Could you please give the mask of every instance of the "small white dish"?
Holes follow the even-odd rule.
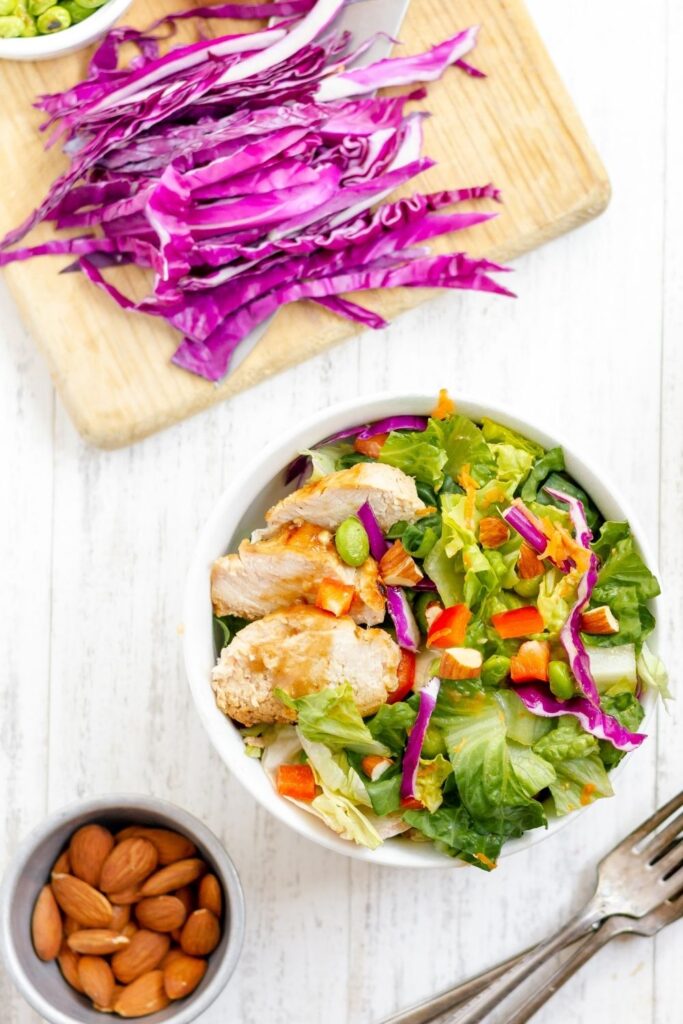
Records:
[[[435,395],[386,393],[348,401],[315,414],[257,456],[223,493],[201,533],[188,575],[184,607],[184,658],[191,691],[201,719],[212,742],[225,764],[260,804],[281,821],[318,844],[356,859],[389,866],[413,868],[439,868],[463,866],[463,862],[446,857],[431,846],[395,837],[373,852],[337,836],[320,820],[278,795],[258,761],[246,756],[237,727],[216,707],[210,681],[215,660],[210,592],[210,569],[215,558],[235,549],[240,540],[264,524],[264,512],[294,487],[283,484],[283,470],[299,451],[344,428],[398,414],[428,415],[435,403]],[[553,437],[504,408],[494,407],[455,395],[458,411],[478,421],[486,415],[549,448],[560,445],[564,451],[568,473],[588,492],[607,519],[629,520],[635,539],[650,569],[657,575],[656,560],[630,507],[605,477],[572,450],[562,437]],[[550,821],[547,829],[535,829],[503,846],[502,857],[525,850],[563,827],[581,812]],[[645,693],[644,701],[646,716],[642,727],[645,732],[656,702],[655,694]],[[616,784],[625,759],[609,775]],[[656,602],[652,602],[656,616],[660,617]]]
[[[134,0],[108,0],[105,4],[94,11],[88,18],[57,33],[23,38],[0,39],[0,59],[27,61],[38,61],[52,59],[72,53],[87,46],[102,37],[129,8]]]

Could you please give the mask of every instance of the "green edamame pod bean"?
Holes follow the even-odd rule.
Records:
[[[503,655],[493,655],[483,663],[481,673],[481,678],[483,686],[498,686],[509,674],[511,662],[509,658]]]
[[[22,33],[23,27],[22,19],[16,16],[2,16],[0,19],[0,38],[13,38],[20,37]]]
[[[515,592],[521,597],[526,598],[533,598],[538,595],[540,588],[540,583],[543,577],[540,576],[532,579],[520,579],[514,587]]]
[[[16,0],[0,0],[0,17],[4,17],[13,14],[15,10],[16,6]]]
[[[69,12],[64,8],[60,6],[51,6],[36,19],[36,25],[37,29],[40,34],[51,34],[68,28],[71,24],[71,18]]]
[[[103,5],[108,0],[78,0],[80,6],[89,10],[93,10]]]
[[[548,672],[550,691],[560,700],[566,700],[571,698],[574,694],[574,681],[568,665],[562,661],[550,661]]]
[[[61,5],[70,15],[72,24],[77,24],[89,17],[94,12],[91,10],[83,7],[75,0],[65,0]]]
[[[340,558],[347,564],[351,566],[359,566],[365,562],[369,555],[369,541],[368,536],[360,520],[355,516],[350,516],[341,523],[337,529],[335,536],[335,545]]]
[[[36,18],[42,14],[54,5],[54,0],[28,0],[27,8],[28,14],[35,18]]]
[[[16,16],[20,18],[22,22],[22,29],[21,36],[24,38],[35,37],[38,33],[35,20],[25,10],[19,11],[19,6],[15,11]]]

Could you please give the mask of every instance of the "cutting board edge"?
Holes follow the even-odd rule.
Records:
[[[46,359],[53,381],[72,423],[86,442],[102,450],[114,450],[138,443],[160,431],[180,423],[225,401],[265,380],[301,364],[299,360],[275,368],[270,372],[262,372],[258,380],[246,379],[243,385],[238,388],[223,387],[207,384],[207,390],[199,392],[172,413],[143,417],[129,422],[124,430],[111,428],[108,411],[84,417],[80,406],[69,398],[69,389],[46,349],[36,338],[38,346]],[[583,198],[581,203],[551,223],[516,240],[515,244],[496,247],[483,254],[488,258],[505,262],[513,260],[558,238],[595,219],[603,213],[609,204],[612,192],[609,178],[599,158],[595,153],[595,178],[592,189]],[[362,330],[349,325],[348,333],[324,345],[313,357],[344,343],[361,334]],[[421,291],[421,297],[407,308],[416,308],[441,293],[438,289]]]

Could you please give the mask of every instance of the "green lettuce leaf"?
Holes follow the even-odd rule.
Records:
[[[442,536],[435,544],[424,561],[424,568],[428,575],[436,585],[439,595],[445,606],[449,606],[463,602],[464,573],[457,570],[453,559],[447,556],[444,537]]]
[[[505,838],[479,830],[464,807],[443,806],[433,813],[426,810],[411,810],[404,813],[404,820],[437,844],[440,849],[452,856],[456,856],[484,870],[490,871],[494,868]]]
[[[471,474],[478,484],[482,485],[496,476],[496,461],[480,429],[467,417],[457,414],[442,420],[430,419],[426,430],[422,436],[432,444],[440,448],[447,455],[443,469],[453,480],[457,479],[464,466],[469,465]]]
[[[506,731],[509,739],[519,744],[532,747],[553,728],[552,720],[535,715],[528,711],[513,689],[501,689],[495,693],[496,698],[503,708],[506,721]]]
[[[364,804],[370,806],[370,802],[365,785],[357,771],[349,762],[347,755],[343,752],[333,753],[328,746],[322,743],[311,741],[299,729],[298,732],[302,747],[314,772],[317,783],[331,792],[345,797],[356,804]]]
[[[421,517],[417,522],[412,524],[400,521],[392,526],[386,535],[389,540],[401,539],[404,548],[412,557],[423,559],[428,555],[441,535],[442,531],[442,523],[441,516],[437,514]]]
[[[436,811],[441,805],[443,801],[442,787],[452,771],[451,763],[440,754],[431,759],[420,759],[417,773],[415,790],[417,798],[421,801],[430,812]]]
[[[508,751],[516,784],[516,789],[522,798],[530,800],[556,780],[556,773],[554,767],[546,760],[529,747],[512,742],[508,742]]]
[[[601,635],[583,634],[584,643],[588,646],[599,647],[611,647],[633,642],[638,650],[655,627],[655,619],[645,603],[639,599],[637,587],[606,582],[595,587],[589,607],[608,605],[619,623],[619,631],[614,634]]]
[[[418,713],[404,700],[393,704],[383,704],[372,718],[368,719],[367,726],[372,738],[394,753],[402,753],[407,741],[408,731],[413,725]]]
[[[316,449],[302,450],[299,454],[311,458],[312,471],[306,482],[314,482],[335,471],[338,467],[338,460],[354,451],[352,443],[345,441],[327,445]]]
[[[496,478],[505,483],[512,483],[516,488],[528,475],[533,462],[533,454],[510,444],[495,444],[490,446],[496,461]]]
[[[644,709],[634,694],[625,691],[614,695],[606,695],[601,698],[601,707],[604,712],[617,719],[622,726],[632,732],[638,732],[644,716]],[[621,761],[626,752],[617,749],[609,741],[601,740],[599,744],[601,759],[608,771]]]
[[[322,819],[329,827],[343,838],[353,841],[372,850],[381,845],[382,839],[366,816],[347,798],[329,791],[323,786],[323,792],[312,801],[310,806]]]
[[[213,636],[216,653],[220,654],[224,647],[228,645],[236,634],[250,622],[234,615],[218,616],[213,615]]]
[[[597,585],[593,597],[594,603],[608,603],[600,597],[601,588],[609,585],[613,587],[622,586],[635,588],[639,602],[645,602],[659,595],[660,591],[659,583],[636,550],[633,538],[630,532],[610,548],[610,553],[599,572]]]
[[[644,684],[653,688],[666,700],[674,699],[670,689],[668,672],[662,660],[644,644],[637,660],[637,673],[639,678]]]
[[[388,755],[390,751],[384,744],[375,739],[360,715],[350,685],[345,684],[333,689],[325,689],[301,698],[293,698],[281,689],[275,689],[274,694],[287,706],[297,711],[299,732],[307,739],[325,745],[334,751],[346,749],[362,754]]]
[[[380,452],[379,461],[400,469],[405,473],[437,489],[442,485],[444,476],[443,470],[447,462],[446,452],[437,444],[432,443],[426,432],[391,431]]]
[[[588,525],[592,531],[596,531],[602,521],[599,511],[589,495],[572,480],[564,474],[552,472],[544,482],[544,487],[548,487],[562,491],[577,498],[582,501]],[[536,502],[542,505],[558,507],[562,509],[567,508],[563,503],[549,495],[544,489],[540,489],[536,498]]]
[[[603,564],[607,561],[611,553],[619,542],[630,537],[630,528],[627,522],[605,521],[602,525],[598,536],[591,544],[592,549]]]
[[[543,447],[513,430],[498,423],[484,416],[482,420],[482,435],[489,444],[504,444],[513,446],[529,454],[535,458],[541,457],[544,453]]]
[[[594,752],[586,757],[564,761],[555,765],[558,778],[549,786],[554,805],[555,813],[561,817],[601,798],[613,795],[613,791],[603,763],[598,753]]]
[[[521,491],[521,499],[527,503],[536,500],[539,490],[551,473],[564,471],[565,465],[564,456],[562,448],[556,447],[548,451],[535,461],[532,469],[525,481]]]
[[[536,603],[543,620],[546,631],[552,635],[557,635],[568,618],[576,596],[576,590],[572,589],[567,593],[564,575],[557,568],[550,568],[541,579]]]
[[[569,715],[565,715],[556,720],[552,728],[534,744],[533,750],[556,767],[564,761],[582,758],[598,750],[598,741],[591,735],[583,730],[577,719]]]

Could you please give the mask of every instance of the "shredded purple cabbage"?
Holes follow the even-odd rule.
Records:
[[[546,687],[540,687],[532,684],[514,686],[514,691],[530,712],[542,717],[557,717],[568,714],[577,718],[585,731],[600,739],[607,740],[620,750],[629,751],[639,746],[646,738],[646,734],[632,733],[625,728],[613,717],[605,713],[589,699],[578,697],[565,701],[561,701],[554,697]]]
[[[531,547],[539,554],[543,552],[547,546],[548,541],[543,533],[531,520],[520,503],[519,505],[512,505],[501,513],[502,517],[522,538]]]
[[[420,691],[419,709],[416,720],[408,738],[402,764],[402,776],[400,790],[401,799],[411,799],[416,797],[416,784],[418,767],[424,741],[428,726],[435,707],[441,683],[440,679],[434,675]]]
[[[423,85],[394,98],[373,95],[378,86],[431,82],[455,65],[468,74],[481,74],[463,60],[476,44],[476,29],[469,28],[420,55],[379,61],[366,67],[344,69],[373,42],[365,39],[354,49],[350,35],[330,27],[347,0],[275,0],[250,6],[233,3],[189,9],[160,18],[144,30],[113,28],[96,49],[84,80],[63,92],[39,97],[49,144],[61,139],[71,164],[30,217],[0,242],[0,265],[41,255],[72,255],[87,278],[124,309],[162,318],[183,335],[173,362],[212,381],[228,373],[233,352],[250,332],[285,304],[308,298],[339,316],[378,330],[386,324],[381,316],[344,296],[350,291],[429,286],[512,294],[491,277],[506,268],[459,253],[433,257],[422,247],[430,239],[485,222],[493,213],[439,212],[466,200],[500,199],[492,185],[388,200],[389,193],[433,164],[421,154],[423,113],[406,113],[406,103],[425,97]],[[174,33],[176,23],[195,18],[253,18],[281,18],[271,27],[179,45],[161,55],[160,43]],[[143,301],[134,301],[104,277],[103,270],[128,262],[153,272],[153,290]],[[13,248],[43,219],[61,228],[89,229],[89,234]],[[124,43],[137,51],[125,67],[118,64]]]

